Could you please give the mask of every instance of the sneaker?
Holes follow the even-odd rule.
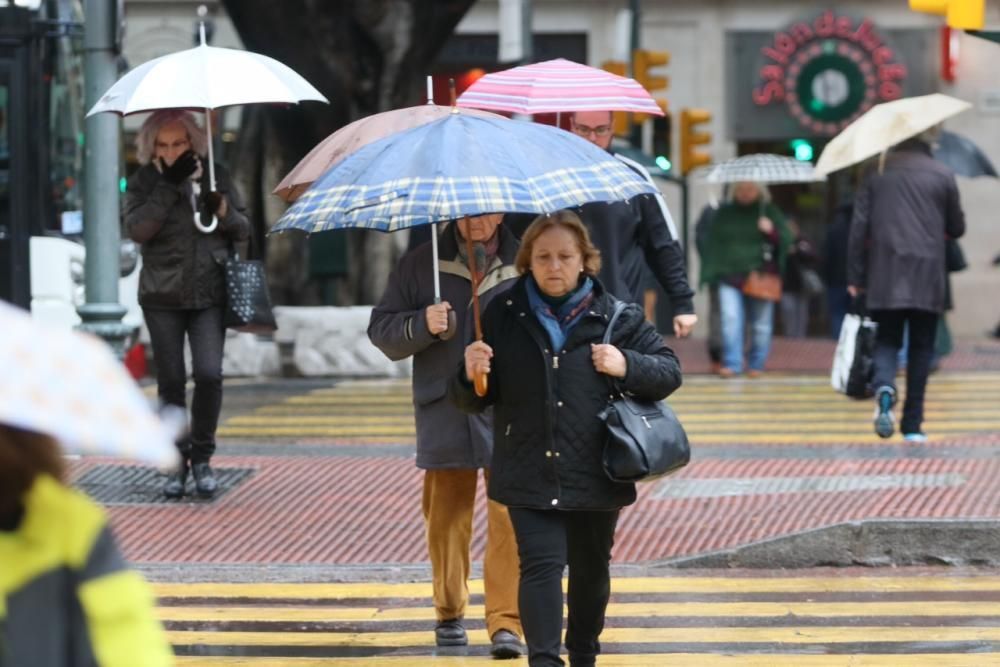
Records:
[[[881,387],[876,394],[876,403],[877,405],[874,417],[874,428],[877,435],[883,439],[890,438],[893,434],[895,430],[895,418],[892,411],[892,408],[895,402],[895,391],[889,387]]]
[[[764,374],[762,370],[755,369],[751,369],[746,372],[746,377],[750,379],[756,379],[760,378]]]
[[[489,653],[496,659],[513,659],[521,656],[523,649],[522,643],[516,634],[507,630],[502,629],[493,634],[491,639],[492,645]]]
[[[196,490],[199,496],[203,498],[212,498],[218,489],[218,482],[208,462],[200,462],[198,463],[192,463],[192,474],[194,478]]]
[[[184,497],[189,470],[188,461],[185,457],[178,468],[170,473],[162,490],[164,496],[169,499],[176,499]]]
[[[928,441],[928,437],[926,434],[919,432],[913,433],[907,433],[903,435],[904,441],[911,442],[923,443]]]
[[[456,618],[439,621],[435,628],[435,636],[437,646],[466,646],[468,642],[467,634],[462,624],[462,619]]]
[[[718,373],[719,377],[727,379],[733,378],[737,375],[736,371],[724,366],[719,368]]]

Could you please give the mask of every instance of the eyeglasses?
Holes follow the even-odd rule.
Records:
[[[604,125],[596,127],[591,127],[584,125],[575,124],[571,127],[575,133],[582,137],[586,137],[593,133],[597,137],[605,137],[611,134],[613,127],[610,125]]]

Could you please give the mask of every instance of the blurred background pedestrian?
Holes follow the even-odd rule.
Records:
[[[642,398],[662,400],[682,384],[679,362],[636,303],[623,311],[609,344],[601,344],[615,300],[598,279],[601,258],[578,215],[568,210],[537,218],[525,231],[515,264],[523,276],[502,296],[493,300],[483,318],[483,341],[474,342],[465,349],[465,364],[451,380],[450,393],[461,409],[475,413],[494,407],[494,447],[488,497],[508,506],[517,539],[520,561],[519,607],[531,666],[564,665],[559,656],[563,613],[562,574],[569,565],[567,645],[571,665],[595,665],[610,592],[610,557],[620,509],[636,500],[635,484],[611,482],[601,464],[607,428],[595,416],[606,407],[611,383]],[[474,394],[472,381],[478,373],[488,373],[488,392],[484,398]]]
[[[807,337],[810,318],[810,305],[813,300],[824,292],[824,286],[817,270],[820,262],[813,243],[805,237],[796,221],[788,218],[787,222],[793,240],[789,248],[782,280],[781,307],[782,332],[785,337],[796,338]]]
[[[136,137],[137,157],[142,167],[130,178],[124,204],[125,222],[129,236],[141,245],[143,264],[139,281],[139,300],[150,336],[161,403],[186,409],[186,370],[184,346],[186,337],[191,349],[194,386],[189,433],[178,442],[183,462],[169,477],[162,491],[170,499],[184,496],[189,472],[193,474],[196,492],[203,497],[212,497],[219,486],[209,463],[216,448],[215,435],[222,402],[222,362],[225,339],[224,310],[226,295],[223,265],[236,242],[247,239],[250,229],[243,201],[224,167],[216,164],[217,192],[208,189],[208,169],[205,161],[206,135],[189,112],[178,110],[160,110],[148,116]],[[215,216],[219,225],[210,233],[201,232],[193,222],[200,215],[204,225]]]
[[[904,440],[920,442],[927,439],[922,430],[924,396],[940,318],[946,307],[948,286],[945,240],[959,238],[965,233],[965,223],[954,173],[932,157],[931,146],[936,134],[933,129],[897,144],[886,156],[882,165],[867,174],[856,199],[849,242],[848,265],[849,292],[854,296],[864,294],[867,307],[878,326],[874,356],[873,386],[876,400],[875,431],[882,438],[891,437],[895,431],[895,418],[897,355],[903,343],[904,327],[909,331],[906,376],[907,389],[901,424]]]
[[[792,238],[784,216],[769,199],[766,189],[758,183],[744,181],[733,184],[731,199],[721,205],[713,218],[706,238],[701,273],[701,284],[718,287],[722,341],[722,364],[718,375],[731,378],[744,370],[744,328],[750,326],[750,343],[746,361],[748,377],[758,377],[764,370],[773,335],[774,304],[781,299],[781,279]]]

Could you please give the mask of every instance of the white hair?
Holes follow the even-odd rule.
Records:
[[[771,194],[768,185],[764,183],[753,181],[747,181],[752,183],[757,186],[759,193],[759,197],[762,202],[767,203],[771,202]],[[736,181],[731,183],[726,183],[725,185],[723,197],[726,202],[735,202],[735,191],[738,184]]]
[[[167,109],[153,112],[143,123],[136,137],[135,142],[138,162],[143,165],[150,163],[155,154],[155,144],[157,136],[162,128],[177,121],[184,127],[187,132],[192,150],[200,156],[205,156],[207,149],[207,140],[205,132],[198,124],[192,112],[176,109]]]

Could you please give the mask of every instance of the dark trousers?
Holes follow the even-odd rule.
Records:
[[[873,361],[874,366],[873,387],[876,391],[883,387],[896,388],[897,355],[903,343],[904,326],[909,325],[909,339],[906,372],[906,395],[900,427],[903,434],[921,432],[925,391],[933,354],[939,315],[931,312],[912,309],[874,310],[871,315],[878,325]]]
[[[192,373],[194,382],[189,437],[177,444],[182,455],[195,463],[208,462],[215,451],[215,435],[222,402],[222,365],[225,330],[223,323],[223,308],[218,306],[195,310],[143,308],[144,318],[149,331],[157,372],[158,396],[162,403],[186,409],[186,372],[184,352],[185,334],[189,341],[192,354]]]
[[[520,563],[519,608],[530,667],[564,666],[560,657],[563,599],[561,582],[564,569],[570,567],[567,598],[568,616],[566,643],[572,667],[593,666],[600,651],[599,636],[604,626],[605,614],[610,594],[610,562],[618,511],[568,511],[510,508],[509,512],[517,540]]]

